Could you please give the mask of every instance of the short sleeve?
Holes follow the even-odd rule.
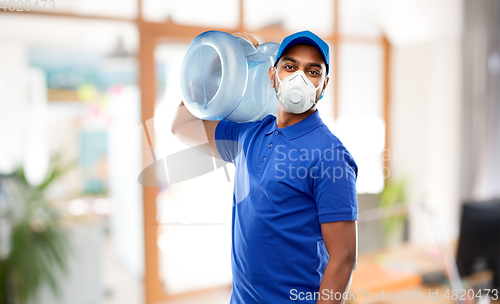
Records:
[[[325,153],[311,170],[311,176],[313,179],[313,193],[317,208],[319,221],[321,223],[339,221],[348,221],[357,220],[358,214],[358,208],[356,187],[356,183],[358,170],[357,166],[349,152],[342,147],[338,147]]]
[[[239,134],[244,124],[224,120],[220,120],[216,126],[215,135],[216,147],[223,160],[229,162],[233,162],[236,157],[241,150],[241,144],[238,143],[239,139]]]

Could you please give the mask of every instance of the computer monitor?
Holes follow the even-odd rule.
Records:
[[[485,201],[467,202],[463,204],[462,209],[459,240],[457,254],[457,264],[461,276],[466,276],[478,271],[489,269],[494,270],[493,283],[491,288],[500,290],[500,199]]]

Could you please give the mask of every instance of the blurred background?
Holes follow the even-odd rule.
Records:
[[[359,258],[350,290],[393,291],[393,299],[361,297],[351,303],[408,303],[422,293],[419,303],[429,303],[428,292],[440,290],[439,298],[431,303],[455,303],[455,299],[443,297],[446,290],[465,288],[465,303],[489,302],[477,292],[500,286],[500,1],[494,0],[239,0],[86,0],[29,1],[3,2],[0,14],[0,303],[77,304],[229,303],[231,283],[230,261],[232,196],[234,167],[228,165],[174,185],[163,179],[145,181],[140,173],[187,147],[177,142],[169,132],[174,111],[182,99],[179,79],[182,60],[190,41],[203,32],[212,29],[230,32],[250,32],[260,43],[279,42],[293,32],[308,29],[325,39],[331,47],[330,84],[318,108],[324,121],[352,153],[360,169],[357,184],[359,208]],[[402,291],[407,298],[395,298]]]

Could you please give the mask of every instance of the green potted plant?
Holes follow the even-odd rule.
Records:
[[[407,203],[406,195],[407,181],[406,177],[395,180],[386,180],[384,188],[380,196],[380,207],[385,210],[389,210],[396,207],[404,207]],[[392,245],[401,241],[401,237],[399,233],[403,232],[402,229],[403,225],[407,218],[407,214],[396,214],[388,217],[383,220],[383,226],[384,246]]]
[[[60,212],[45,197],[45,192],[52,183],[61,177],[75,165],[75,161],[63,163],[59,154],[51,158],[50,166],[45,179],[40,185],[34,186],[28,183],[23,168],[19,167],[13,174],[4,177],[2,182],[10,185],[10,195],[18,197],[14,199],[7,194],[7,201],[9,201],[8,215],[10,230],[10,241],[8,253],[0,263],[0,302],[10,304],[24,304],[33,300],[42,285],[48,283],[54,295],[61,296],[56,277],[57,272],[67,273],[67,263],[71,248],[63,227]]]

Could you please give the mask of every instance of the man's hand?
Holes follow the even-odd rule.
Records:
[[[232,33],[233,36],[236,36],[241,37],[247,40],[256,48],[259,46],[259,42],[252,36],[249,34],[245,32],[235,32],[237,33]]]

